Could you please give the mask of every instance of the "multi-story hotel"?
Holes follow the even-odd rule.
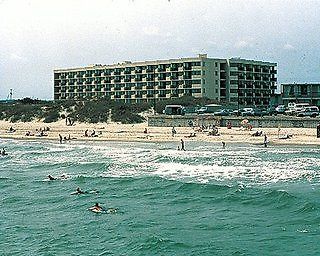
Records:
[[[320,106],[320,83],[295,83],[291,84],[281,84],[282,89],[283,93],[282,98],[283,104],[287,105],[287,104],[291,102],[300,103],[308,103],[312,105]]]
[[[126,61],[122,63],[107,65],[96,65],[79,68],[58,69],[54,70],[54,100],[73,99],[107,98],[127,102],[146,102],[169,98],[175,98],[187,95],[198,97],[206,97],[224,103],[234,103],[240,105],[268,105],[273,94],[276,88],[276,67],[276,63],[248,60],[238,58],[224,59],[208,58],[206,54],[200,54],[199,57],[138,62],[132,62]]]

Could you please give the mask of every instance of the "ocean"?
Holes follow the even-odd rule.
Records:
[[[229,144],[223,149],[220,143],[186,142],[186,151],[178,151],[176,142],[158,143],[100,142],[74,142],[61,145],[55,142],[0,140],[0,148],[5,147],[9,155],[0,157],[0,188],[1,198],[0,217],[0,255],[282,255],[320,255],[320,146],[270,146],[266,148],[259,145],[241,144]],[[116,213],[93,213],[87,209],[98,202],[104,208],[117,208]],[[88,194],[71,195],[79,187]],[[51,181],[46,178],[49,174],[59,179]]]

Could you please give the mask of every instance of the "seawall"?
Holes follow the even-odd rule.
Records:
[[[241,117],[229,116],[219,117],[221,116],[205,115],[186,115],[182,116],[178,115],[154,115],[148,117],[148,126],[161,127],[173,127],[204,126],[214,125],[222,127],[226,126],[227,122],[230,122],[233,127],[237,127],[241,126],[241,122],[246,118],[253,127],[258,127],[273,128],[277,127],[300,128],[316,128],[320,122],[320,118],[301,117],[285,116],[281,115],[275,116],[253,117]]]

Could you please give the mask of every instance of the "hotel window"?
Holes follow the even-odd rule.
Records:
[[[290,96],[293,96],[294,94],[294,87],[292,86],[290,86],[289,93]]]
[[[301,95],[302,95],[306,96],[307,94],[307,86],[301,86]]]

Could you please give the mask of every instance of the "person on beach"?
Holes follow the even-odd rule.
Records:
[[[267,136],[268,135],[264,134],[264,146],[267,147],[268,139],[267,140]]]
[[[251,135],[253,136],[261,136],[263,133],[263,131],[256,131],[256,132]]]
[[[182,138],[181,141],[181,150],[185,151],[184,142]]]
[[[60,144],[62,144],[63,138],[61,134],[59,134],[59,138]]]
[[[172,127],[172,137],[174,137],[177,132],[176,133],[175,127]]]
[[[89,129],[85,130],[84,136],[87,137],[88,137],[88,130]]]
[[[12,133],[16,131],[12,126],[11,126],[9,130],[9,133]]]
[[[195,137],[196,137],[196,133],[190,133],[190,135],[184,137],[190,138]]]
[[[222,142],[222,148],[225,148],[226,144],[225,142]]]

